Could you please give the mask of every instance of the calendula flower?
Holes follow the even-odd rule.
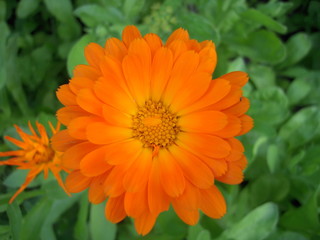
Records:
[[[66,188],[73,193],[89,188],[89,200],[93,203],[99,203],[108,198],[105,212],[108,219],[116,224],[127,216],[133,217],[137,232],[144,235],[152,229],[159,214],[172,206],[177,215],[186,223],[192,225],[196,224],[199,218],[199,210],[213,218],[221,218],[226,212],[226,202],[215,184],[215,180],[229,184],[239,184],[243,178],[242,171],[247,164],[242,143],[234,137],[244,134],[252,128],[253,120],[245,114],[249,107],[249,100],[242,96],[241,88],[248,80],[247,74],[242,72],[233,72],[212,80],[212,76],[217,60],[214,44],[210,41],[199,42],[190,38],[186,30],[181,29],[175,30],[164,44],[158,36],[152,33],[142,36],[136,27],[128,26],[123,30],[122,40],[110,38],[103,47],[91,42],[84,51],[89,65],[80,65],[75,68],[73,77],[68,84],[62,85],[57,92],[57,97],[64,106],[57,113],[58,118],[67,128],[53,137],[53,146],[63,153],[63,166],[73,171],[66,178]]]
[[[36,123],[37,128],[39,135],[35,131],[30,122],[28,124],[32,135],[23,132],[21,128],[15,125],[16,130],[20,136],[21,140],[16,139],[9,136],[5,136],[6,139],[14,144],[20,148],[19,150],[3,152],[0,152],[0,157],[13,157],[7,160],[0,161],[0,165],[8,165],[17,166],[18,169],[27,169],[31,170],[28,173],[25,181],[18,190],[12,197],[10,200],[10,203],[26,188],[37,175],[43,171],[45,180],[48,176],[49,169],[53,173],[59,184],[65,191],[67,193],[68,193],[60,176],[59,173],[62,170],[66,170],[61,165],[61,153],[53,150],[50,145],[48,136],[46,131],[43,125],[37,122]],[[57,133],[60,128],[60,124],[58,123],[56,129],[52,125],[50,121],[49,124],[53,134]]]

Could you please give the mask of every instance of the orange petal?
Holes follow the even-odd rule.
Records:
[[[225,79],[231,82],[232,85],[235,85],[239,87],[243,87],[248,81],[249,77],[248,77],[247,73],[239,71],[235,71],[224,75],[218,78]]]
[[[104,81],[100,78],[96,83],[94,87],[94,91],[98,98],[105,103],[125,113],[132,114],[134,114],[136,110],[136,104],[121,87],[115,84],[114,82],[110,81]]]
[[[155,214],[159,214],[164,211],[168,211],[170,204],[169,198],[163,189],[163,183],[161,178],[160,177],[160,164],[157,159],[152,162],[152,166],[149,178],[148,185],[148,205],[151,213]],[[174,183],[169,183],[172,184],[176,184]]]
[[[186,115],[183,115],[179,120],[179,126],[180,124],[182,130],[186,132],[210,133],[213,133],[224,128],[227,124],[227,117],[224,113],[217,111],[199,111],[201,112],[197,112]]]
[[[132,193],[128,192],[126,192],[124,202],[124,207],[127,215],[131,217],[136,218],[144,214],[144,213],[149,211],[148,205],[148,201],[147,190],[145,187],[145,189],[139,192]]]
[[[185,80],[183,91],[180,91],[174,98],[170,107],[174,112],[178,112],[185,107],[188,106],[193,103],[204,95],[208,89],[210,85],[212,77],[210,73],[204,72],[198,72],[198,71],[193,74],[192,74],[190,78]]]
[[[201,189],[200,192],[200,209],[208,216],[212,218],[220,218],[224,215],[226,214],[226,204],[225,200],[223,196],[216,186],[213,185],[211,188],[207,189]]]
[[[168,195],[172,197],[176,197],[180,196],[183,192],[185,188],[185,178],[183,174],[183,172],[177,162],[167,150],[162,150],[164,151],[159,152],[159,157],[156,161],[160,172],[160,179],[163,188]]]
[[[221,176],[226,173],[228,167],[225,159],[215,159],[210,157],[202,156],[201,158],[202,162],[203,162],[210,168],[213,173],[215,178],[218,176]]]
[[[70,136],[67,129],[58,132],[51,138],[51,142],[52,146],[56,151],[60,151],[64,152],[65,151],[74,145],[78,144],[84,141],[76,139]]]
[[[222,99],[218,102],[215,103],[211,105],[210,106],[209,108],[213,110],[223,110],[228,108],[238,103],[241,99],[242,95],[242,91],[239,87],[231,86],[231,89],[229,93]]]
[[[175,30],[168,38],[166,42],[167,47],[171,42],[173,42],[174,40],[178,40],[185,41],[189,40],[189,36],[188,31],[187,31],[182,28],[178,28],[180,29]]]
[[[95,80],[100,76],[100,72],[95,67],[87,65],[83,65],[82,64],[75,66],[75,67],[73,71],[73,76],[76,77],[84,77],[90,79]]]
[[[82,89],[87,88],[92,88],[93,84],[94,84],[94,80],[89,78],[83,77],[74,77],[70,80],[69,85],[70,89],[76,94]]]
[[[123,180],[123,184],[125,189],[130,192],[135,192],[142,191],[142,189],[144,189],[147,184],[149,177],[151,169],[152,161],[152,154],[150,150],[145,148],[138,157],[129,168]]]
[[[165,45],[171,50],[173,54],[173,60],[176,61],[178,57],[179,57],[188,50],[186,43],[180,40],[176,40],[172,41],[169,45]]]
[[[198,223],[199,219],[199,211],[197,210],[189,210],[185,208],[176,201],[174,200],[172,204],[174,209],[174,210],[179,217],[182,221],[189,225],[194,225]]]
[[[77,97],[77,102],[80,107],[86,111],[93,114],[100,116],[102,116],[102,102],[97,98],[92,89],[83,89],[79,91]]]
[[[203,71],[212,74],[216,66],[217,62],[217,56],[214,44],[211,42],[210,46],[204,47],[199,53],[200,58],[200,62],[198,71]]]
[[[230,114],[237,116],[240,116],[247,112],[250,106],[250,104],[249,100],[245,97],[241,97],[240,101],[234,105],[222,111],[225,113]]]
[[[203,97],[198,100],[193,104],[189,105],[191,106],[186,107],[179,112],[182,115],[199,110],[200,110],[223,99],[230,91],[231,87],[230,83],[226,80],[221,79],[211,80],[210,85],[208,90],[203,96]]]
[[[122,141],[128,139],[132,137],[132,130],[127,128],[118,127],[109,125],[107,123],[101,122],[94,122],[87,126],[87,137],[89,141],[95,144],[108,144]]]
[[[132,123],[132,119],[131,115],[126,114],[123,112],[119,110],[107,105],[103,105],[103,115],[105,120],[112,125],[122,127],[128,128],[131,127]]]
[[[160,48],[161,48],[162,44],[162,42],[161,38],[157,35],[152,33],[149,33],[144,36],[144,38],[145,40],[149,46],[151,51],[152,56],[154,56],[155,52]]]
[[[99,176],[92,179],[88,193],[89,201],[94,204],[98,204],[102,202],[106,199],[103,188],[103,183],[107,175],[103,174]]]
[[[78,139],[86,140],[87,139],[86,130],[87,126],[92,123],[94,123],[98,120],[99,120],[98,118],[90,117],[84,116],[86,117],[79,117],[74,119],[69,123],[68,128],[68,133],[69,133],[71,137]]]
[[[254,124],[253,120],[250,116],[246,115],[244,115],[240,117],[241,123],[241,130],[238,134],[237,136],[240,136],[248,132],[253,128]]]
[[[198,41],[194,39],[190,39],[186,41],[187,46],[189,50],[192,50],[198,53],[200,51],[201,47]]]
[[[75,145],[71,147],[65,151],[62,157],[62,164],[65,168],[70,169],[79,169],[80,167],[80,162],[83,157],[90,152],[94,150],[99,146],[86,141]]]
[[[199,62],[199,55],[193,51],[188,51],[183,53],[182,53],[177,59],[174,64],[169,81],[168,82],[166,89],[164,93],[164,99],[165,103],[169,105],[172,101],[175,96],[183,87],[185,83],[185,81],[191,77],[191,74],[193,74],[198,66]]]
[[[139,105],[143,105],[149,97],[150,91],[150,84],[151,62],[151,53],[150,49],[148,45],[144,39],[135,39],[130,45],[127,56],[123,59],[122,66],[123,72],[130,91]]]
[[[106,41],[105,46],[105,52],[115,58],[120,61],[122,61],[123,57],[127,54],[127,49],[123,42],[120,40],[116,38],[110,38]]]
[[[76,98],[75,94],[71,91],[68,84],[65,84],[60,86],[56,93],[58,99],[62,104],[66,106],[73,105],[77,105]]]
[[[80,163],[80,169],[82,174],[89,177],[97,176],[104,173],[105,172],[111,168],[111,165],[108,164],[105,157],[106,153],[106,147],[108,147],[109,146],[104,146],[90,152],[86,155],[83,158]]]
[[[176,160],[179,164],[185,176],[191,183],[200,188],[206,188],[210,187],[213,183],[214,181],[214,177],[210,169],[198,158],[194,155],[185,150],[180,147],[176,146],[173,146],[169,148],[172,155]]]
[[[109,198],[106,205],[105,211],[105,215],[107,219],[113,223],[117,223],[121,221],[126,217],[126,213],[124,209],[124,194],[118,197],[110,198]]]
[[[79,117],[88,116],[88,113],[78,106],[68,106],[61,108],[57,111],[57,115],[58,121],[65,125],[68,125],[72,119]]]
[[[99,65],[101,60],[104,56],[104,49],[99,45],[95,43],[91,43],[87,45],[84,52],[85,52],[86,61],[87,60],[89,64],[99,69]]]
[[[228,168],[227,172],[223,175],[219,177],[218,177],[215,179],[221,182],[228,184],[232,184],[232,185],[241,183],[243,180],[243,174],[242,169],[237,165],[233,163],[235,162],[228,162]]]
[[[228,115],[227,113],[228,121],[227,125],[224,128],[220,130],[215,132],[214,135],[225,138],[228,138],[236,136],[240,131],[241,129],[241,122],[239,118],[232,115]]]
[[[172,201],[173,205],[178,206],[179,206],[180,209],[184,209],[188,211],[197,211],[199,207],[200,201],[199,197],[200,197],[199,193],[199,189],[192,184],[188,181],[186,181],[186,186],[184,191],[182,195],[176,198],[172,199]]]
[[[138,218],[134,219],[134,222],[135,228],[138,234],[145,235],[149,233],[153,227],[156,221],[158,215],[146,212]]]
[[[125,27],[122,33],[122,39],[126,46],[128,47],[133,40],[137,38],[141,38],[142,37],[140,32],[136,26],[130,25]]]
[[[243,157],[244,148],[242,144],[238,139],[234,138],[229,138],[231,139],[227,139],[231,147],[231,151],[229,155],[226,158],[227,161],[236,161]]]
[[[105,182],[104,183],[104,191],[107,196],[110,195],[112,198],[115,197],[119,196],[125,192],[125,190],[123,186],[122,181],[125,175],[128,168],[128,166],[124,165],[118,165],[113,168],[112,169]]]
[[[74,193],[80,192],[86,189],[90,185],[92,178],[89,178],[83,175],[79,170],[76,170],[72,172],[67,176],[65,184],[66,188],[69,192]]]
[[[173,65],[173,56],[171,50],[163,47],[156,51],[155,55],[152,62],[151,71],[151,96],[153,100],[158,101],[159,101],[166,86],[170,76]]]

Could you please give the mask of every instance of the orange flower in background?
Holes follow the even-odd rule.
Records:
[[[63,151],[62,165],[72,171],[66,179],[66,188],[73,193],[89,188],[89,200],[93,203],[99,203],[108,198],[105,211],[108,219],[116,224],[127,216],[134,218],[137,233],[145,235],[152,229],[159,214],[169,209],[170,204],[179,217],[186,223],[192,225],[197,223],[200,210],[209,217],[220,218],[226,213],[226,204],[222,195],[213,182],[218,181],[230,184],[239,184],[243,179],[242,172],[247,163],[242,144],[235,137],[246,133],[253,127],[253,120],[245,114],[249,107],[249,100],[242,96],[242,88],[248,80],[247,74],[242,72],[233,72],[212,80],[212,76],[217,60],[214,44],[210,41],[199,42],[189,38],[187,30],[179,29],[174,31],[164,45],[158,36],[152,33],[142,36],[136,27],[128,26],[123,30],[122,41],[115,38],[108,39],[104,48],[92,42],[84,50],[89,65],[80,65],[75,68],[73,77],[68,84],[62,85],[57,92],[58,99],[66,106],[57,111],[57,117],[67,128],[54,136],[52,140],[53,147],[59,151]]]
[[[20,148],[19,150],[3,152],[0,152],[0,157],[13,157],[9,159],[1,162],[0,161],[0,165],[11,165],[18,166],[18,169],[30,169],[25,181],[18,190],[12,197],[10,200],[10,203],[24,190],[39,173],[44,172],[44,178],[47,179],[49,170],[53,173],[57,180],[60,186],[68,193],[59,174],[60,170],[68,170],[61,167],[61,153],[54,151],[51,147],[49,143],[49,139],[46,131],[43,125],[37,122],[36,123],[37,128],[39,135],[35,131],[30,122],[28,124],[32,135],[30,135],[22,131],[22,129],[15,125],[16,130],[23,141],[7,136],[5,138]],[[57,133],[60,128],[60,124],[58,123],[55,129],[49,121],[49,124],[53,134]]]

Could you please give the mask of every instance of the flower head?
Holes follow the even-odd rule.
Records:
[[[196,224],[199,218],[199,209],[211,218],[221,218],[226,212],[226,205],[223,196],[214,184],[215,180],[230,184],[239,184],[243,178],[242,171],[246,165],[243,145],[235,137],[248,132],[252,127],[253,123],[251,118],[245,114],[249,107],[249,100],[242,96],[241,88],[248,80],[247,74],[242,72],[233,72],[212,80],[212,75],[217,61],[215,47],[211,41],[199,42],[190,38],[186,30],[181,29],[175,30],[164,44],[157,35],[152,33],[142,36],[136,27],[128,26],[123,30],[122,40],[110,38],[103,47],[91,42],[84,51],[89,65],[80,65],[75,68],[73,77],[68,84],[62,85],[57,92],[58,99],[66,106],[57,111],[58,118],[67,128],[53,137],[53,147],[64,152],[62,160],[64,166],[72,171],[66,179],[66,187],[71,192],[79,192],[89,187],[89,200],[93,203],[98,203],[108,198],[106,206],[106,217],[113,222],[119,222],[127,216],[134,218],[136,230],[141,234],[147,234],[152,228],[158,215],[172,206],[179,217],[186,223],[191,225]]]
[[[3,152],[0,152],[0,157],[13,157],[11,158],[0,162],[0,165],[11,165],[18,166],[18,169],[27,169],[31,170],[28,173],[25,181],[18,190],[12,197],[10,200],[10,203],[22,192],[39,173],[44,172],[44,178],[47,178],[49,170],[53,173],[57,180],[60,186],[68,193],[64,186],[63,182],[59,174],[60,170],[68,170],[61,167],[61,153],[53,150],[50,145],[48,136],[44,126],[37,122],[36,123],[37,128],[39,135],[35,131],[30,122],[28,123],[31,134],[28,134],[22,131],[22,129],[15,125],[16,130],[21,138],[21,140],[18,140],[7,135],[5,138],[20,148],[19,150]],[[60,125],[59,122],[55,129],[49,121],[49,124],[53,134],[59,131]]]

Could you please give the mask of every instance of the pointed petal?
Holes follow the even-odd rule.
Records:
[[[127,54],[127,49],[123,42],[120,40],[116,38],[110,38],[106,41],[105,46],[105,50],[106,54],[108,54],[120,61],[122,61],[123,57]]]
[[[104,50],[101,46],[96,43],[91,43],[87,46],[86,47],[84,52],[85,52],[86,61],[87,60],[89,64],[99,69],[99,64],[101,60],[104,56]]]
[[[166,42],[166,45],[168,45],[175,40],[178,40],[185,41],[189,40],[189,36],[188,31],[184,30],[186,29],[180,28],[176,30],[168,37],[168,38]]]
[[[246,115],[244,115],[240,117],[241,123],[241,130],[238,134],[237,136],[240,136],[248,132],[253,128],[254,124],[253,120],[250,116]]]
[[[121,221],[126,217],[126,213],[124,209],[124,194],[118,197],[110,198],[108,199],[105,210],[105,217],[113,223],[117,223]]]
[[[248,77],[247,73],[239,71],[235,71],[226,74],[220,77],[221,79],[225,79],[231,82],[231,84],[235,85],[239,87],[243,87],[248,81],[249,77]]]
[[[102,202],[106,199],[103,188],[103,183],[106,177],[105,173],[101,175],[93,178],[91,182],[88,194],[89,200],[90,202],[94,204],[98,204]]]
[[[131,42],[137,38],[141,38],[142,37],[140,32],[136,26],[131,25],[126,27],[125,27],[122,33],[122,39],[126,46],[128,47],[131,43]]]
[[[76,98],[75,94],[71,91],[68,84],[65,84],[60,86],[56,93],[58,99],[62,104],[66,106],[73,105],[77,105]]]
[[[156,221],[158,215],[150,213],[146,212],[148,213],[145,213],[138,218],[136,218],[134,222],[135,228],[138,234],[145,235],[149,233],[153,227]]]
[[[212,218],[220,218],[224,215],[226,214],[226,203],[223,196],[216,186],[213,185],[211,188],[207,189],[201,189],[200,192],[200,209],[208,216]]]
[[[65,184],[66,188],[69,192],[74,193],[80,192],[88,188],[91,182],[92,178],[89,178],[83,175],[79,170],[76,170],[72,172],[67,176]]]

